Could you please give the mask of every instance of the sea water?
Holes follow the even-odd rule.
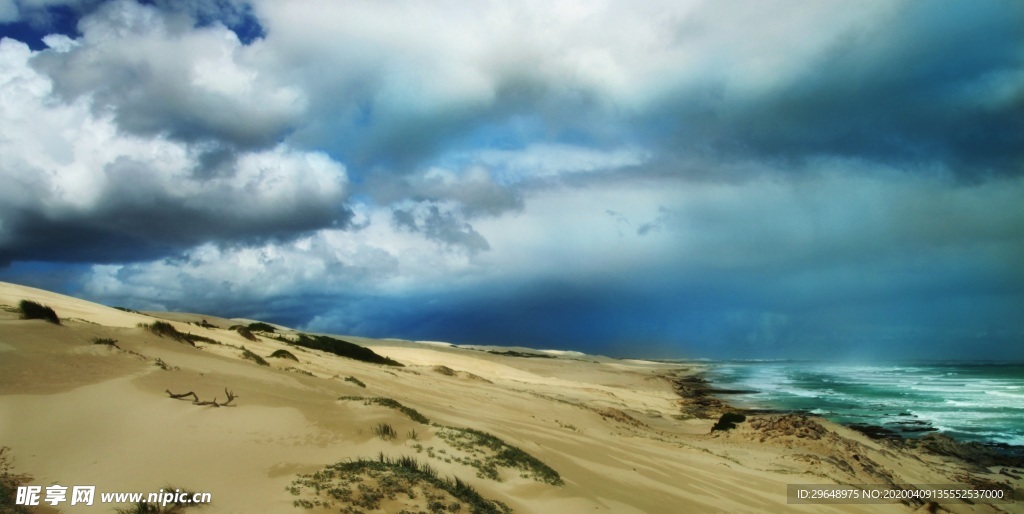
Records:
[[[960,440],[1024,445],[1024,364],[962,363],[937,363],[906,365],[841,365],[801,362],[728,362],[714,365],[707,375],[716,388],[745,390],[751,392],[723,397],[731,404],[746,408],[809,412],[843,424],[864,424],[878,426],[911,437],[935,430]]]

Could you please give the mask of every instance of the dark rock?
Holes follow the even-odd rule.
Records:
[[[740,423],[746,421],[746,416],[742,414],[734,412],[729,412],[722,414],[717,423],[711,428],[711,432],[719,430],[727,430],[736,428],[736,423]]]

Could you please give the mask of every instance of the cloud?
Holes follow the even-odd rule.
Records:
[[[535,2],[387,6],[369,3],[339,11],[320,1],[297,6],[256,1],[254,11],[268,28],[267,61],[304,84],[313,114],[292,136],[303,144],[329,149],[357,168],[383,168],[403,173],[471,154],[496,174],[545,175],[587,165],[579,158],[617,146],[641,158],[618,155],[618,162],[675,159],[697,154],[724,162],[749,159],[805,160],[826,157],[856,158],[913,168],[923,165],[948,169],[966,178],[1019,173],[1023,145],[1017,128],[1024,77],[1020,73],[1022,8],[998,2],[961,3],[938,6],[899,2],[850,6],[824,2],[796,7],[787,2],[757,2],[728,7],[698,2],[610,2],[559,8]],[[575,147],[577,165],[561,150]]]
[[[495,337],[502,342],[583,341],[627,354],[636,338],[736,356],[782,348],[794,355],[838,340],[848,347],[879,348],[902,341],[938,341],[946,351],[980,333],[1005,342],[1023,330],[1012,314],[1023,308],[1023,175],[1024,7],[997,1],[927,4],[905,1],[859,4],[764,1],[724,5],[698,1],[364,3],[203,0],[16,3],[21,21],[72,16],[78,28],[39,38],[47,47],[35,53],[10,39],[0,44],[0,262],[76,261],[77,284],[93,298],[189,310],[189,301],[326,329],[468,341]]]
[[[410,173],[469,154],[503,161],[512,173],[544,175],[572,164],[561,149],[575,147],[578,169],[586,152],[608,152],[608,146],[656,160],[699,154],[723,161],[739,159],[784,159],[792,162],[836,155],[916,168],[923,163],[979,180],[990,174],[1017,174],[1021,168],[1020,98],[1024,91],[1020,31],[1024,8],[995,1],[935,5],[904,2],[851,6],[828,2],[794,6],[787,2],[748,2],[735,7],[697,2],[607,2],[554,8],[542,2],[455,4],[350,4],[339,10],[334,2],[223,1],[157,2],[150,7],[123,0],[102,3],[81,20],[82,44],[69,52],[41,55],[36,64],[52,76],[65,99],[91,93],[99,106],[113,107],[120,127],[138,134],[164,133],[183,140],[211,139],[239,146],[268,146],[281,140],[326,152],[360,173]],[[244,24],[265,36],[243,45],[235,34]],[[621,153],[608,161],[638,161]]]
[[[454,155],[446,158],[456,162],[484,167],[507,183],[533,182],[560,177],[629,168],[634,169],[650,160],[650,152],[638,147],[629,146],[610,149],[593,148],[579,145],[543,143],[533,143],[515,150],[486,148]]]
[[[468,223],[461,219],[460,213],[452,210],[449,206],[432,202],[423,202],[393,209],[393,223],[399,229],[422,233],[428,239],[454,247],[461,247],[471,254],[491,249],[489,243]]]
[[[783,39],[808,38],[808,49],[801,52],[803,59],[786,57],[786,67],[764,82],[750,81],[751,77],[724,77],[712,82],[704,94],[692,87],[664,100],[659,111],[648,116],[670,116],[680,121],[667,127],[667,144],[685,151],[709,151],[716,155],[730,154],[744,157],[785,159],[794,162],[822,156],[855,158],[913,168],[938,165],[970,180],[984,180],[988,175],[1020,174],[1024,160],[1024,136],[1017,121],[1024,112],[1024,75],[1020,71],[1024,58],[1024,38],[1018,28],[1024,21],[1024,7],[997,2],[947,4],[941,7],[912,3],[892,3],[871,18],[844,24],[830,37],[817,39],[800,30]]]
[[[479,216],[497,216],[510,212],[514,212],[522,208],[522,192],[512,184],[503,184],[496,180],[493,173],[487,168],[479,166],[469,166],[458,171],[438,166],[434,166],[401,177],[387,176],[374,178],[365,188],[378,202],[389,203],[429,202],[454,204],[467,218]]]
[[[971,187],[928,175],[907,176],[898,169],[868,177],[854,172],[857,162],[824,161],[798,181],[779,181],[770,173],[742,184],[674,182],[570,185],[531,193],[516,216],[481,217],[468,229],[449,204],[410,204],[401,209],[378,207],[356,213],[360,230],[322,230],[305,239],[246,248],[203,247],[182,259],[96,267],[83,290],[110,303],[136,298],[157,298],[162,306],[186,310],[227,304],[314,329],[377,336],[450,340],[454,342],[547,345],[623,355],[671,355],[675,352],[726,357],[769,357],[782,354],[812,358],[883,355],[895,344],[911,358],[925,340],[944,349],[935,356],[956,354],[956,343],[986,333],[993,337],[971,343],[994,351],[1024,330],[1017,317],[1024,280],[1018,264],[1024,257],[1024,211],[1017,200],[1024,191],[1020,178],[1006,178]],[[473,252],[462,241],[470,233],[485,239],[490,250]],[[311,299],[305,310],[294,306],[301,298]],[[653,219],[659,228],[639,233]]]
[[[22,260],[91,261],[117,261],[147,259],[175,253],[205,242],[244,243],[274,238],[288,239],[307,231],[330,226],[344,227],[352,214],[342,205],[347,195],[345,168],[320,152],[297,151],[281,144],[265,150],[231,153],[214,171],[202,165],[209,148],[201,144],[190,145],[165,137],[143,137],[119,133],[114,113],[99,114],[86,96],[65,103],[52,101],[50,80],[27,65],[34,54],[23,44],[6,38],[0,44],[0,117],[6,121],[0,128],[0,152],[4,165],[0,170],[5,189],[0,194],[0,261]]]
[[[14,0],[0,0],[0,23],[12,23],[17,21],[20,17],[20,15],[18,7]]]
[[[228,310],[237,316],[253,308],[273,319],[283,316],[304,324],[320,309],[330,310],[332,298],[393,297],[449,290],[477,282],[479,273],[465,249],[429,239],[392,223],[392,212],[385,208],[366,209],[356,208],[353,221],[355,229],[325,228],[288,241],[268,241],[258,244],[227,246],[209,242],[190,249],[173,258],[154,259],[144,262],[95,265],[77,280],[83,295],[118,304],[145,302],[147,307],[224,313]],[[301,312],[290,307],[278,312],[271,305],[306,305]]]
[[[186,142],[210,141],[242,148],[273,146],[289,132],[305,109],[305,100],[301,90],[282,83],[260,64],[261,40],[245,47],[233,31],[218,23],[203,27],[194,27],[194,21],[167,14],[155,8],[126,0],[106,3],[78,23],[82,34],[75,44],[54,52],[42,52],[33,57],[33,65],[53,81],[55,94],[66,101],[88,96],[95,113],[111,112],[120,129],[142,136],[162,136]]]

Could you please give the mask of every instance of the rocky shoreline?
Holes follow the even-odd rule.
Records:
[[[715,395],[748,394],[755,392],[750,390],[717,388],[699,374],[668,377],[676,394],[685,401],[680,402],[680,412],[685,417],[704,419],[715,419],[727,412],[735,412],[745,414],[754,414],[759,412],[747,409],[737,409]]]
[[[899,431],[877,425],[861,423],[843,425],[874,440],[884,441],[899,447],[957,459],[971,465],[981,467],[1005,466],[1018,468],[1024,466],[1024,447],[1002,443],[962,442],[940,432],[925,421],[910,419],[902,423]],[[675,392],[681,398],[680,407],[681,416],[685,418],[716,419],[729,412],[752,416],[762,415],[797,416],[805,418],[821,417],[807,411],[795,410],[752,409],[737,408],[719,397],[722,396],[756,393],[752,390],[719,388],[698,373],[689,375],[669,377]],[[912,434],[921,434],[918,438]]]

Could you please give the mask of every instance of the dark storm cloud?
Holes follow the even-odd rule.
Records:
[[[850,291],[825,292],[793,302],[794,289],[772,289],[770,285],[747,281],[752,277],[717,275],[692,280],[662,279],[663,284],[585,283],[570,281],[545,281],[449,294],[402,297],[353,298],[320,312],[310,328],[384,337],[399,337],[467,344],[488,344],[567,349],[614,356],[674,357],[683,349],[687,355],[720,358],[872,359],[876,360],[989,358],[1004,361],[1024,358],[1024,347],[1019,346],[1024,327],[1017,315],[1024,302],[1006,303],[986,285],[939,295],[916,289],[862,301],[850,301]]]
[[[817,58],[811,60],[779,86],[768,87],[745,96],[740,85],[710,78],[706,86],[684,90],[646,120],[666,125],[673,145],[687,152],[709,152],[724,160],[733,157],[801,161],[809,157],[828,155],[891,163],[912,168],[940,164],[964,178],[980,179],[990,175],[1024,174],[1024,4],[1001,2],[955,2],[943,4],[907,3],[887,17],[836,35]]]
[[[313,94],[318,112],[330,112],[299,131],[299,140],[334,149],[359,168],[379,168],[409,172],[447,152],[483,147],[521,149],[536,141],[566,142],[590,149],[625,143],[657,146],[655,160],[668,162],[698,154],[714,163],[749,159],[781,161],[802,165],[808,159],[826,156],[868,160],[907,168],[938,167],[977,181],[991,175],[1018,175],[1024,168],[1024,40],[1024,6],[994,1],[936,4],[902,3],[858,23],[838,24],[835,32],[809,34],[803,44],[808,50],[800,55],[778,57],[780,69],[754,74],[746,71],[759,63],[749,49],[736,48],[745,36],[736,33],[726,43],[711,44],[701,38],[729,15],[713,9],[698,9],[672,26],[703,26],[693,41],[683,40],[667,48],[648,79],[668,83],[654,89],[623,61],[626,84],[618,89],[582,78],[586,63],[568,60],[557,64],[582,73],[551,73],[553,57],[525,40],[501,51],[489,47],[486,38],[478,43],[491,61],[462,63],[489,80],[486,95],[472,89],[465,97],[407,88],[407,74],[433,78],[450,72],[442,61],[435,73],[401,53],[380,57],[392,66],[357,64],[358,78],[328,70],[336,95]],[[691,44],[708,54],[709,62],[722,65],[704,68],[676,65],[666,56]],[[751,30],[751,37],[773,36],[773,20],[767,19]],[[594,41],[582,41],[579,48],[567,45],[561,51],[584,53]],[[399,110],[406,96],[418,98],[412,109]],[[627,50],[597,45],[605,53]],[[458,89],[460,77],[452,76],[451,87]]]
[[[225,244],[254,244],[271,240],[287,240],[322,227],[347,228],[353,213],[344,206],[340,188],[325,195],[308,191],[309,196],[300,203],[212,181],[199,181],[182,186],[204,189],[185,198],[168,188],[146,164],[122,158],[109,165],[105,173],[110,183],[92,208],[48,211],[40,205],[52,199],[41,192],[36,203],[18,208],[0,207],[7,241],[0,246],[0,263],[15,260],[38,260],[68,262],[127,262],[153,259],[178,253],[205,242]]]
[[[993,351],[1022,340],[1022,294],[1024,142],[1024,5],[993,1],[929,3],[613,2],[582,4],[480,3],[458,4],[253,0],[251,4],[228,1],[119,1],[69,4],[67,12],[87,14],[66,37],[47,38],[49,49],[33,54],[8,42],[0,53],[0,158],[0,259],[112,263],[81,272],[84,292],[119,303],[226,313],[361,335],[560,347],[620,355],[747,357],[912,354],[957,357],[961,343]]]

